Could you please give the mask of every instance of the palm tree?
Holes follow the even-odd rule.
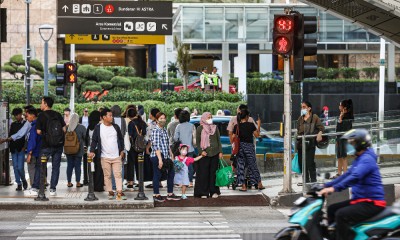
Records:
[[[189,46],[188,44],[184,44],[176,37],[178,36],[174,36],[174,41],[173,39],[174,46],[177,52],[177,64],[180,70],[180,72],[183,78],[183,83],[184,89],[187,89],[188,81],[189,75],[188,77],[189,68],[189,64],[190,66],[192,60],[192,56],[189,52]]]

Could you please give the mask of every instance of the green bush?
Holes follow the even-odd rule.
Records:
[[[130,88],[132,84],[130,79],[124,77],[118,76],[116,76],[111,79],[111,83],[112,83],[114,87],[126,88]]]
[[[4,72],[7,72],[11,74],[15,74],[16,73],[16,69],[13,67],[9,65],[4,65],[2,69]]]
[[[100,82],[100,86],[105,90],[109,90],[112,89],[113,85],[111,82],[102,81],[104,82]]]
[[[162,81],[161,80],[153,79],[148,79],[137,77],[129,77],[128,79],[130,80],[132,85],[131,84],[132,89],[139,90],[144,90],[152,92],[155,89],[160,89]]]
[[[25,65],[25,60],[23,59],[23,55],[19,54],[17,55],[15,55],[10,58],[10,63],[18,65]]]
[[[77,71],[78,75],[78,79],[80,77],[83,77],[90,80],[96,80],[96,74],[95,76],[96,68],[96,67],[92,65],[87,64],[85,65],[81,65],[80,68],[79,66]]]
[[[108,70],[100,68],[98,68],[97,70],[96,68],[95,75],[97,80],[101,82],[105,81],[109,81],[114,77],[114,73]]]
[[[93,84],[87,85],[85,84],[82,89],[83,89],[84,92],[89,91],[96,91],[101,92],[103,90],[101,86],[97,84]]]
[[[345,67],[340,69],[340,73],[341,73],[343,78],[348,78],[359,79],[359,72],[358,70],[354,68],[349,68]]]
[[[335,79],[339,77],[339,69],[335,68],[318,68],[317,71],[317,78],[322,79]]]
[[[374,79],[375,79],[375,78],[379,72],[379,68],[377,67],[370,67],[368,68],[363,68],[362,70],[365,74],[367,78]]]
[[[44,68],[42,64],[39,60],[35,59],[32,59],[30,62],[30,66],[34,68],[39,72],[43,72],[44,70]]]
[[[113,72],[114,75],[117,76],[131,77],[135,76],[136,72],[136,71],[133,67],[117,66],[105,66],[107,67],[102,67],[106,70]]]
[[[16,70],[17,73],[25,74],[25,66],[18,66]],[[31,75],[32,73],[32,68],[31,70]]]

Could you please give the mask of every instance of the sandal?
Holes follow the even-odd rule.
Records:
[[[239,191],[246,192],[247,192],[247,188],[243,188],[239,189]]]
[[[68,183],[67,186],[68,187],[70,188],[74,186],[73,185],[72,183]]]
[[[76,186],[78,188],[83,187],[83,185],[79,183],[77,183]]]

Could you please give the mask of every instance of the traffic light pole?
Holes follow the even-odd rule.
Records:
[[[283,184],[283,188],[280,193],[282,194],[289,193],[293,193],[292,186],[292,178],[291,171],[292,173],[291,160],[291,130],[292,112],[291,114],[292,106],[291,92],[290,79],[290,60],[289,56],[285,55],[284,58],[284,171]]]
[[[75,87],[75,83],[73,83],[71,84],[70,97],[70,108],[72,113],[76,112],[75,111],[74,107]],[[71,44],[70,55],[70,59],[72,63],[75,63],[75,44]]]

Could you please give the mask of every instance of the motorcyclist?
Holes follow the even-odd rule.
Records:
[[[336,223],[336,240],[354,239],[354,233],[351,228],[351,226],[368,219],[383,211],[386,205],[384,197],[384,192],[380,172],[377,163],[377,156],[371,146],[371,137],[366,129],[353,129],[344,134],[342,139],[347,139],[348,143],[347,147],[348,151],[353,147],[355,152],[353,153],[356,157],[352,164],[352,166],[346,173],[332,181],[324,185],[325,188],[318,193],[321,195],[326,195],[333,192],[339,192],[351,187],[352,194],[352,199],[334,204],[328,207],[328,218],[329,224]]]

